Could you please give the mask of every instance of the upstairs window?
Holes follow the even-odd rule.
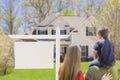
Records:
[[[56,35],[56,30],[53,30],[52,28],[51,33],[52,35]]]
[[[48,34],[47,30],[38,30],[38,34],[41,35],[39,34],[47,35]]]
[[[96,27],[86,27],[86,36],[96,36]]]
[[[60,30],[60,34],[62,35],[67,34],[67,31],[65,30]]]

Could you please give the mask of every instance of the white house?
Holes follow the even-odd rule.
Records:
[[[92,49],[94,45],[97,40],[96,35],[96,31],[97,27],[101,26],[100,25],[98,21],[92,16],[88,18],[81,17],[77,16],[63,16],[51,15],[47,17],[46,16],[45,20],[42,21],[38,26],[33,28],[32,34],[35,35],[54,35],[56,34],[56,30],[55,30],[58,25],[60,28],[60,33],[61,35],[65,34],[64,35],[68,34],[71,36],[67,39],[63,40],[61,40],[61,54],[67,53],[66,52],[67,47],[71,44],[76,44],[81,46],[81,57],[91,57],[93,56],[93,52]],[[48,40],[46,41],[50,41],[52,40]],[[52,41],[54,41],[53,39]]]

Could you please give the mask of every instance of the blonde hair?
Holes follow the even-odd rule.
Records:
[[[67,49],[67,50],[64,61],[60,68],[59,75],[59,80],[75,80],[75,78],[80,69],[80,47],[76,45],[72,45],[74,46],[69,46]]]

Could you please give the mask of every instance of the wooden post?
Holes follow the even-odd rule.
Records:
[[[58,80],[58,74],[60,66],[60,28],[58,26],[56,29],[56,80]]]

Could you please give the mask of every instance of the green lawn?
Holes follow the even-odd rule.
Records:
[[[43,70],[37,69],[28,70],[20,69],[18,70],[19,69],[15,70],[11,73],[6,75],[7,76],[0,76],[0,80],[55,80],[55,69],[50,70],[52,69],[45,69],[47,70],[41,69]]]
[[[4,76],[0,76],[0,80],[55,80],[55,69],[45,69],[47,70],[43,69],[42,70],[40,69],[35,69],[29,70],[19,69],[15,69],[17,70],[13,70],[12,73],[8,74]],[[84,73],[88,68],[89,64],[89,62],[82,62],[81,64],[81,68]],[[116,65],[119,70],[120,70],[120,60],[119,62],[118,60]]]

